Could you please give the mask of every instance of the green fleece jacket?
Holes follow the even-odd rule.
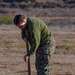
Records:
[[[41,20],[37,18],[31,17],[32,18],[27,18],[27,23],[26,27],[22,30],[22,38],[24,39],[26,36],[28,38],[30,45],[30,50],[27,55],[29,56],[33,54],[38,48],[39,46],[44,44],[45,40],[51,37],[51,31],[50,30],[45,23]]]

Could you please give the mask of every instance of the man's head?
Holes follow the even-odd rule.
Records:
[[[14,24],[21,29],[24,29],[26,25],[27,21],[27,19],[25,15],[18,14],[20,15],[16,15],[14,18]]]

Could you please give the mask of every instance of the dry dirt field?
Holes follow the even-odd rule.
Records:
[[[21,38],[21,34],[20,36],[21,31],[16,27],[13,25],[0,25],[0,75],[27,75],[28,71],[27,70],[27,63],[24,62],[23,58],[24,54],[25,56],[26,50],[25,44]],[[56,49],[54,54],[51,59],[51,75],[75,75],[75,25],[71,26],[73,25],[69,26],[65,26],[63,27],[57,26],[50,26],[50,30],[51,29],[56,40]],[[35,53],[32,57],[31,55],[31,67],[32,75],[36,75],[35,64]]]

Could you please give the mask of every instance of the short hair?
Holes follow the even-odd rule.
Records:
[[[24,19],[26,19],[26,15],[23,15],[19,14],[15,16],[14,19],[14,24],[16,25],[20,24],[23,20]]]

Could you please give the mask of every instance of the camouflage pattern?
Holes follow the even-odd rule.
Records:
[[[51,56],[54,52],[55,48],[55,40],[53,38],[51,39],[47,39],[46,42],[41,46],[40,46],[36,52],[36,61],[35,66],[36,64],[37,75],[50,75],[50,62]],[[53,39],[54,42],[52,42],[52,39]],[[52,49],[54,50],[51,50]]]

